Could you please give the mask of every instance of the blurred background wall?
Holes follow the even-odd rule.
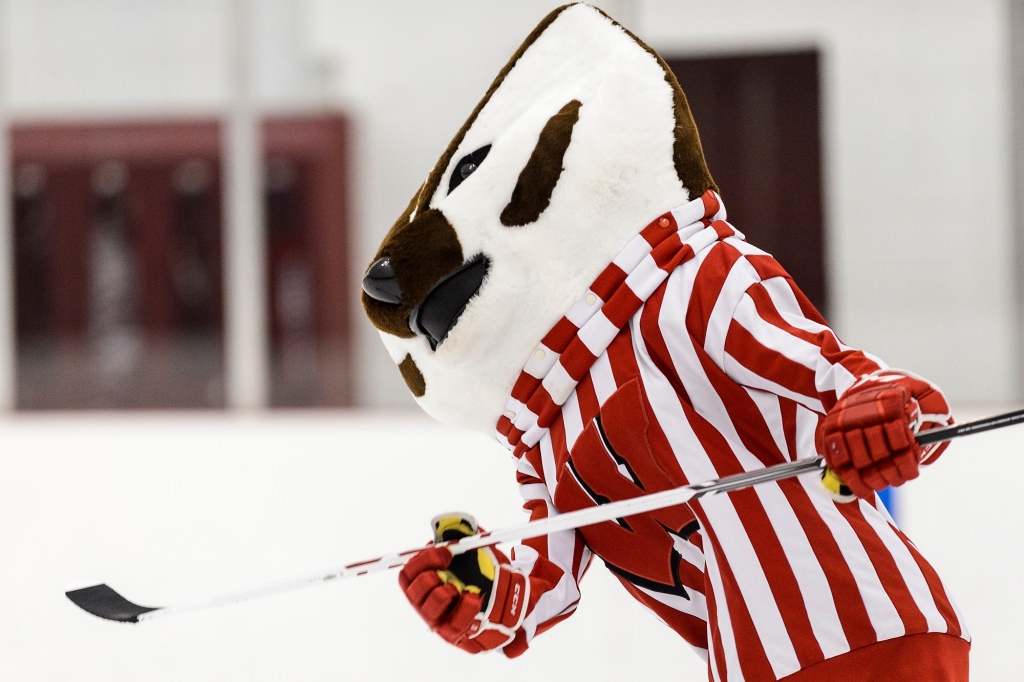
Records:
[[[270,386],[262,401],[272,405],[409,405],[411,401],[357,304],[358,280],[373,249],[509,55],[554,2],[346,2],[339,0],[185,0],[173,3],[120,0],[6,0],[3,54],[6,111],[13,128],[14,241],[18,335],[17,400],[19,407],[210,406],[233,404],[224,387],[225,311],[240,304],[225,292],[223,137],[238,91],[231,74],[240,54],[247,67],[250,97],[266,130],[262,158],[262,291],[242,291],[266,308]],[[821,294],[817,300],[844,339],[939,381],[956,401],[1011,400],[1020,398],[1020,259],[1015,227],[1013,7],[1008,0],[913,2],[696,2],[621,0],[599,4],[670,59],[688,93],[732,218],[755,242],[778,252],[780,239],[757,234],[771,207],[787,224],[809,196],[817,201],[808,226],[791,227],[783,261],[793,270],[818,269],[796,279]],[[810,107],[768,141],[779,105],[814,88]],[[240,52],[231,46],[240,6],[251,20],[251,46]],[[770,70],[770,59],[791,55],[811,60],[803,72]],[[808,173],[787,168],[785,159],[802,152],[816,164]],[[746,171],[722,175],[740,155],[752,159]],[[722,124],[729,147],[706,140]],[[68,383],[64,396],[54,396],[54,376]],[[731,100],[707,88],[732,87]],[[748,61],[746,75],[728,64]],[[260,371],[255,361],[236,372]]]
[[[290,471],[287,450],[310,433],[324,434],[326,456],[379,455],[365,426],[404,428],[411,418],[416,437],[446,444],[451,436],[425,427],[375,332],[360,314],[359,279],[377,244],[513,50],[556,0],[0,0],[0,122],[11,161],[0,174],[11,218],[0,243],[0,406],[4,433],[18,448],[2,453],[8,512],[26,513],[18,502],[51,504],[22,532],[7,531],[16,553],[30,566],[39,548],[68,537],[63,498],[31,493],[56,475],[56,490],[80,490],[110,475],[107,455],[133,462],[147,433],[162,440],[158,469],[127,469],[156,487],[166,472],[186,497],[147,507],[144,494],[123,531],[137,539],[176,505],[191,504],[188,487],[211,474],[205,459],[259,446],[258,424],[238,416],[247,410],[230,408],[306,408],[265,455],[272,471]],[[977,416],[1020,403],[1024,247],[1020,246],[1022,15],[1019,0],[608,0],[595,2],[669,60],[689,96],[713,171],[735,224],[758,244],[777,254],[848,342],[940,383],[962,414]],[[943,495],[908,495],[905,517],[939,548],[972,532],[971,514],[950,509]],[[115,541],[102,535],[61,556],[69,578],[76,568],[109,569],[99,550]],[[407,478],[390,476],[395,461],[403,464],[417,453],[382,460],[375,471],[397,500],[421,484],[430,471]],[[178,458],[167,440],[217,418],[228,434],[179,445],[199,459]],[[405,528],[448,506],[456,487],[413,513],[386,522]],[[951,572],[971,576],[974,556],[947,547]],[[234,491],[211,514],[258,501]],[[984,493],[958,491],[966,509],[993,503]],[[358,511],[338,504],[308,514],[341,519]],[[26,658],[11,679],[47,679]],[[987,466],[962,457],[957,475],[982,476]],[[73,464],[51,454],[80,444],[84,459]],[[140,439],[105,449],[123,425]],[[1021,513],[1001,507],[984,518],[1011,523]],[[228,488],[238,471],[226,465],[212,474]],[[157,668],[169,653],[157,643],[149,650]],[[310,490],[296,486],[288,500],[307,500]],[[210,408],[191,418],[165,410]],[[195,495],[224,494],[207,481]],[[300,472],[314,480],[322,470],[311,464]],[[293,570],[273,563],[260,575]],[[349,561],[345,543],[330,554]],[[116,507],[95,512],[109,523]]]

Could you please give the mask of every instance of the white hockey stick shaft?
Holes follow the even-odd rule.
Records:
[[[754,471],[741,473],[698,484],[689,485],[556,515],[546,518],[438,544],[457,554],[500,543],[525,540],[681,504],[703,497],[816,471],[823,471],[823,458],[816,458],[785,463]],[[202,610],[292,591],[310,585],[356,577],[400,567],[424,547],[423,546],[354,563],[335,569],[272,583],[192,603],[159,607],[146,607],[131,602],[104,584],[68,592],[67,596],[84,610],[106,619],[130,622],[149,620],[169,615]]]
[[[821,457],[780,464],[762,469],[738,474],[698,484],[684,486],[660,492],[555,515],[546,518],[438,544],[457,554],[506,542],[521,541],[681,504],[697,498],[747,487],[764,482],[782,479],[813,471],[820,471],[824,465]],[[356,577],[400,567],[424,547],[416,548],[350,564],[334,570],[270,584],[262,587],[230,594],[195,604],[159,608],[139,616],[139,620],[146,620],[166,615],[209,608],[294,590],[308,585]]]

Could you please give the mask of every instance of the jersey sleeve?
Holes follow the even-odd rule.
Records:
[[[823,414],[858,380],[888,369],[882,360],[862,350],[843,343],[777,261],[748,245],[740,243],[746,253],[732,264],[721,293],[723,306],[719,308],[728,318],[717,321],[722,331],[721,335],[708,334],[708,341],[718,347],[705,347],[730,377],[741,385],[770,392],[792,400],[815,412]]]
[[[534,637],[568,617],[576,610],[580,597],[579,582],[593,555],[576,530],[567,530],[528,540],[512,549],[512,566],[526,573],[530,582],[528,609],[522,625],[514,640],[503,649],[508,657],[518,656],[526,650]],[[556,512],[547,488],[528,454],[520,457],[517,468],[517,478],[524,501],[524,508],[529,512],[531,521],[544,519]]]
[[[733,299],[725,309],[732,310],[728,320],[722,324],[721,345],[710,352],[720,359],[721,368],[735,381],[747,387],[767,391],[792,400],[819,414],[827,413],[849,389],[890,382],[901,382],[909,385],[921,408],[921,418],[914,430],[924,430],[953,423],[946,400],[938,388],[923,378],[890,367],[870,353],[843,343],[776,260],[742,242],[743,257],[735,260],[725,281],[734,285],[721,287],[722,295],[728,301],[731,292]],[[924,447],[921,462],[932,463],[945,448],[944,444]]]

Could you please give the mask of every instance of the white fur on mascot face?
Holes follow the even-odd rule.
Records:
[[[514,382],[533,349],[634,234],[655,217],[714,187],[703,160],[697,133],[681,90],[661,58],[599,10],[579,3],[555,10],[534,30],[501,73],[382,244],[364,279],[363,306],[420,405],[441,422],[492,432]]]

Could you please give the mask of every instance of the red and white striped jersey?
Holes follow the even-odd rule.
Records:
[[[718,195],[712,192],[658,218],[634,238],[536,349],[516,383],[498,427],[499,438],[516,455],[520,489],[533,519],[816,455],[813,436],[820,418],[855,381],[889,371],[880,360],[841,342],[773,257],[748,244],[727,221]],[[940,631],[968,639],[962,618],[934,571],[876,500],[839,504],[825,494],[813,473],[661,510],[528,541],[513,550],[513,563],[531,576],[530,612],[523,626],[525,634],[509,653],[573,612],[580,596],[578,584],[594,555],[601,559],[631,593],[707,658],[712,680],[777,679],[844,652],[903,635]]]

